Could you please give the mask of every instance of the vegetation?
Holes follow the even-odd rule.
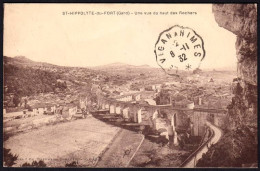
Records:
[[[198,74],[202,72],[202,70],[198,68],[197,67],[194,71],[193,69],[193,74]]]
[[[15,97],[14,102],[16,106],[19,102],[19,97],[22,96],[26,96],[38,93],[54,92],[55,88],[59,88],[63,90],[66,88],[66,84],[62,83],[58,83],[57,80],[61,77],[58,74],[51,72],[38,69],[35,69],[27,67],[21,67],[13,65],[7,64],[8,65],[4,65],[4,71],[5,75],[4,80],[4,86],[7,86],[7,93],[14,93]]]
[[[46,167],[46,163],[45,165],[44,161],[40,160],[39,162],[35,161],[34,160],[31,164],[26,162],[26,163],[23,164],[22,167]]]
[[[157,105],[163,105],[170,104],[171,103],[170,98],[171,94],[167,91],[162,90],[156,97],[154,100],[155,100]]]
[[[78,162],[77,161],[73,161],[70,163],[66,163],[65,167],[78,167]]]
[[[9,167],[14,166],[12,165],[17,164],[14,162],[18,159],[18,155],[13,155],[10,151],[10,149],[8,149],[4,148],[3,161],[3,165]]]
[[[13,98],[13,102],[16,108],[17,106],[18,108],[18,104],[21,102],[21,98],[19,94],[21,93],[19,92],[20,93],[15,93]]]
[[[197,166],[200,167],[242,167],[242,164],[257,163],[257,148],[258,144],[257,135],[257,124],[256,126],[257,115],[248,111],[248,108],[243,97],[243,93],[244,93],[250,90],[245,89],[242,92],[242,87],[238,84],[234,92],[236,96],[232,99],[232,103],[228,107],[229,111],[228,112],[228,119],[229,123],[224,135],[222,139],[218,143],[211,147],[207,153],[199,160]]]
[[[241,167],[243,163],[253,163],[257,161],[257,147],[252,140],[252,135],[249,130],[242,130],[238,129],[238,130],[227,133],[221,140],[221,141],[211,147],[210,148],[208,153],[204,154],[202,158],[198,162],[197,167]]]

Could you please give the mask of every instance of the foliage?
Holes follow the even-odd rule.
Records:
[[[18,155],[13,155],[10,151],[10,149],[8,149],[4,148],[3,160],[4,166],[10,167],[14,165],[15,163],[16,165],[15,161],[18,159]]]
[[[226,134],[221,140],[221,141],[214,145],[209,149],[208,153],[204,154],[202,158],[198,162],[197,167],[241,167],[243,163],[253,163],[257,161],[257,144],[254,143],[253,138],[250,132],[251,131],[238,129],[235,131],[233,131]]]
[[[167,91],[162,90],[156,97],[154,100],[155,100],[157,105],[161,105],[170,104],[170,96],[171,96],[169,92]]]
[[[40,160],[39,162],[35,161],[34,160],[31,164],[26,162],[26,163],[23,164],[22,167],[46,167],[46,163],[45,165],[44,161]]]
[[[202,72],[202,70],[198,68],[197,67],[194,71],[193,69],[193,74],[198,74]]]
[[[30,105],[26,104],[25,107],[25,109],[28,109],[28,111],[33,111],[33,109]]]
[[[244,94],[248,94],[247,90],[242,88],[238,83],[234,92],[236,96],[232,99],[232,103],[228,107],[228,119],[229,123],[225,134],[221,140],[211,148],[209,150],[199,161],[197,165],[199,167],[240,167],[244,164],[251,163],[257,163],[257,148],[258,144],[257,135],[256,113],[250,114],[247,106],[245,103],[246,99],[243,98]]]
[[[73,161],[70,163],[66,163],[65,167],[77,167],[78,166],[78,162],[77,161]]]
[[[16,98],[15,104],[17,105],[19,101],[19,97],[23,96],[32,95],[38,93],[42,93],[51,92],[55,90],[55,88],[59,88],[62,90],[66,89],[67,86],[66,83],[58,83],[57,81],[60,77],[60,75],[56,73],[53,72],[36,69],[29,67],[21,67],[10,64],[5,64],[4,67],[4,75],[5,73],[4,82],[4,86],[8,87],[7,93],[14,93]]]
[[[59,88],[61,90],[65,90],[67,87],[66,81],[62,82],[58,81],[55,85],[55,87]]]
[[[16,108],[17,106],[18,108],[18,106],[21,101],[21,97],[16,93],[15,93],[13,98],[13,102]]]

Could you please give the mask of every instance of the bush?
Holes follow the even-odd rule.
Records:
[[[44,161],[40,160],[39,162],[35,161],[34,160],[31,164],[26,162],[26,163],[23,164],[22,167],[46,167],[46,163],[45,165]]]
[[[63,90],[67,88],[66,82],[58,83],[57,82],[58,77],[59,79],[59,74],[48,71],[44,71],[39,69],[35,69],[27,67],[19,67],[11,64],[8,64],[4,65],[4,86],[8,87],[7,93],[15,93],[14,102],[16,106],[20,103],[20,98],[18,97],[25,96],[29,96],[37,93],[52,92],[57,87]]]
[[[15,116],[14,120],[15,119],[20,119],[24,116],[20,115],[19,116]]]
[[[33,111],[33,109],[30,105],[26,104],[25,109],[28,109],[28,111]]]
[[[15,163],[16,165],[15,161],[18,159],[18,155],[13,155],[10,151],[10,149],[8,149],[4,148],[3,161],[4,159],[3,164],[5,166],[10,167],[14,165]]]
[[[77,161],[73,161],[70,163],[66,163],[65,167],[77,167],[78,166],[78,162]]]

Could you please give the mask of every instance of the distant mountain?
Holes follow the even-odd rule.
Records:
[[[132,65],[121,63],[117,62],[119,63],[114,63],[103,65],[97,66],[92,68],[108,68],[121,67],[129,67]]]
[[[4,56],[3,59],[4,64],[9,64],[18,65],[27,66],[34,67],[32,66],[51,67],[61,67],[53,64],[51,64],[44,62],[37,62],[29,59],[23,56],[10,57]]]
[[[105,70],[113,69],[114,70],[128,69],[143,68],[152,68],[151,66],[147,65],[138,65],[140,66],[133,65],[122,63],[116,62],[118,63],[113,63],[105,65],[98,66],[92,67],[91,67],[92,69]]]
[[[16,56],[12,59],[22,62],[35,62],[29,59],[24,56]],[[9,57],[4,56],[7,58]]]
[[[203,68],[204,71],[237,71],[237,67],[231,66],[229,67],[225,67],[211,68]]]
[[[146,64],[147,65],[141,65],[137,67],[145,67],[143,68],[148,67],[152,67],[150,66]]]

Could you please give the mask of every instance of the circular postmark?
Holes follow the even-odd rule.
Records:
[[[156,56],[156,60],[158,64],[166,73],[170,75],[179,76],[178,71],[183,70],[192,70],[200,67],[200,62],[204,59],[205,55],[204,44],[203,39],[192,29],[187,27],[183,27],[178,25],[176,25],[160,33],[159,37],[155,45],[155,49],[154,51]]]

